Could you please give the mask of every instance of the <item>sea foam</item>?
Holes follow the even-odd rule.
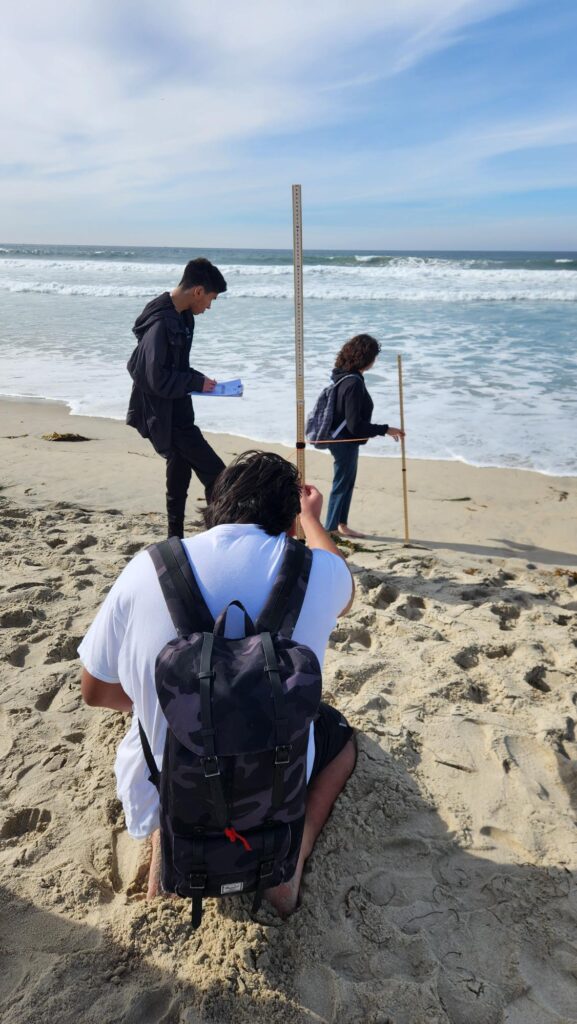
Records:
[[[305,266],[303,274],[304,297],[309,300],[339,302],[354,299],[373,302],[398,300],[411,303],[434,302],[577,302],[577,275],[565,270],[540,270],[517,268],[496,269],[493,264],[479,267],[473,260],[463,260],[452,263],[444,259],[414,257],[390,258],[385,265],[373,266],[369,261],[378,257],[369,256],[358,267],[328,264]],[[0,258],[0,291],[78,296],[144,298],[151,297],[166,288],[168,283],[179,279],[182,269],[180,265],[123,261],[56,260]],[[228,294],[247,299],[293,300],[293,271],[291,265],[223,264],[220,268],[230,284]]]

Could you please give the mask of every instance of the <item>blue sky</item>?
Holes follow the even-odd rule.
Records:
[[[577,249],[577,6],[573,0],[355,0],[223,0],[215,6],[193,0],[50,0],[29,0],[4,11],[0,55],[4,85],[0,99],[0,238],[4,241],[68,243],[291,247],[291,183],[303,185],[304,243],[309,248],[437,248]]]

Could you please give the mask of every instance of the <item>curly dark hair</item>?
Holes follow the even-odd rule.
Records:
[[[368,334],[360,334],[355,336],[343,345],[337,356],[334,368],[350,372],[363,370],[372,363],[381,350],[381,346],[377,340]]]
[[[222,524],[239,523],[256,524],[264,529],[268,535],[277,536],[289,530],[300,510],[300,486],[297,468],[277,453],[258,450],[248,450],[236,457],[231,464],[221,471],[213,486],[209,504],[201,513],[206,529]]]

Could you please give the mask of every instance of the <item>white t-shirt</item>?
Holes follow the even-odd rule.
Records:
[[[78,650],[82,663],[91,675],[107,683],[120,684],[133,702],[134,710],[131,727],[119,746],[115,766],[118,796],[124,808],[128,832],[135,838],[143,838],[158,827],[158,793],[149,780],[138,730],[138,719],[142,724],[160,769],[166,732],[166,721],[156,696],[154,664],[158,653],[176,634],[159,585],[155,568],[148,553],[141,552],[127,565],[111,589]],[[287,536],[270,537],[257,525],[225,524],[186,540],[184,544],[203,597],[214,619],[233,599],[240,600],[254,622],[262,610],[281,565]],[[352,589],[351,574],[341,557],[320,549],[314,549],[310,576],[302,608],[293,633],[294,640],[310,646],[322,665],[329,636],[339,614],[350,600]],[[227,617],[226,636],[242,636],[243,619],[239,609],[233,607]],[[312,728],[308,753],[308,775],[311,771],[314,755],[314,738]]]

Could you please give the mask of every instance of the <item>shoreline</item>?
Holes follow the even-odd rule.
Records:
[[[577,566],[577,537],[574,524],[577,499],[577,478],[548,476],[528,470],[478,468],[456,461],[408,460],[410,544],[492,557],[516,558],[546,565]],[[114,507],[124,511],[158,513],[164,512],[164,463],[148,442],[122,422],[102,417],[72,416],[65,403],[42,399],[25,400],[1,398],[0,403],[0,455],[4,469],[1,496],[31,504],[62,501],[98,508]],[[369,543],[402,543],[404,539],[400,453],[396,467],[394,458],[361,457],[351,513],[351,526],[373,536]],[[287,459],[295,455],[285,446],[207,432],[208,438],[226,463],[249,446],[278,451]],[[323,453],[307,449],[306,476],[317,484],[327,499],[332,475],[332,461]],[[41,435],[53,432],[79,432],[90,441],[49,443]],[[193,476],[187,508],[187,522],[192,521],[203,490]]]
[[[409,461],[448,465],[461,465],[472,469],[501,471],[506,472],[510,471],[534,474],[548,478],[568,481],[577,480],[577,473],[556,473],[552,471],[523,466],[509,466],[494,464],[472,463],[459,456],[449,459],[430,457],[409,457]],[[3,402],[40,404],[45,403],[64,407],[70,417],[93,420],[107,420],[113,423],[125,424],[124,416],[75,411],[68,400],[36,396],[0,394],[0,407]],[[251,445],[270,445],[290,451],[294,451],[294,446],[291,442],[278,440],[268,441],[264,439],[260,440],[245,434],[205,430],[201,427],[207,436],[236,438],[240,441],[245,441]],[[361,453],[365,457],[386,462],[394,461],[397,456],[393,449],[390,454],[376,454],[368,444]],[[307,444],[307,452],[311,453],[315,451],[312,445]]]

